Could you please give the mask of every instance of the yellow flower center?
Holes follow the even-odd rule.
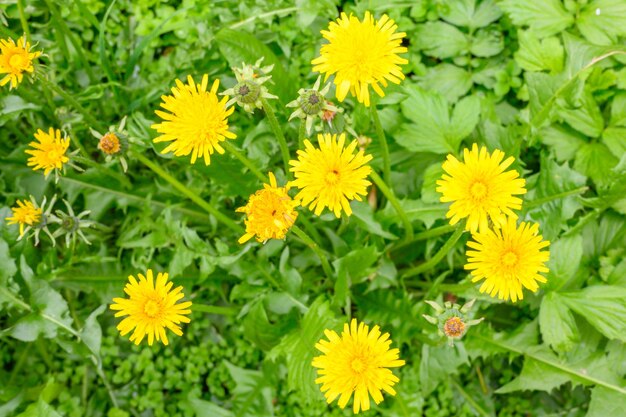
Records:
[[[359,357],[356,358],[351,361],[351,366],[352,370],[358,374],[362,373],[365,370],[366,366],[365,362]]]
[[[10,67],[18,69],[22,69],[23,67],[27,66],[27,60],[23,55],[19,54],[15,54],[10,57],[9,62]]]
[[[327,185],[334,185],[338,183],[340,178],[340,176],[338,170],[334,169],[330,171],[325,175],[325,181]]]
[[[483,183],[479,181],[477,181],[471,186],[470,191],[475,200],[482,200],[487,194],[487,186]]]
[[[151,318],[158,316],[161,310],[160,305],[157,301],[153,300],[148,300],[144,306],[144,311],[147,316]]]
[[[511,251],[507,251],[502,258],[502,262],[506,267],[510,267],[516,264],[518,260],[518,256],[513,252]]]

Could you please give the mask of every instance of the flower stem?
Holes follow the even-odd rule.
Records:
[[[316,253],[319,258],[321,262],[322,267],[328,279],[330,279],[334,276],[330,267],[330,265],[326,256],[317,244],[301,229],[295,225],[290,228],[306,245]]]
[[[407,241],[412,240],[414,235],[413,230],[412,224],[403,208],[391,189],[388,187],[376,171],[372,170],[370,176],[376,185],[386,197],[392,205],[400,217],[405,229],[405,240]]]
[[[447,224],[442,226],[437,227],[415,234],[412,240],[408,241],[404,241],[395,246],[390,249],[392,252],[396,252],[408,246],[413,244],[418,241],[425,240],[455,231],[455,226]]]
[[[106,130],[104,126],[89,113],[77,100],[67,93],[55,83],[49,80],[44,76],[39,76],[37,77],[44,86],[53,92],[60,96],[69,104],[82,114],[86,122],[93,128],[97,130],[102,131]]]
[[[220,143],[220,144],[225,150],[233,155],[237,159],[241,162],[261,181],[265,183],[269,183],[268,177],[261,172],[255,165],[252,161],[235,148],[233,144],[227,141]]]
[[[381,152],[383,163],[383,177],[385,182],[391,187],[391,181],[390,158],[388,145],[385,134],[380,121],[377,108],[376,103],[372,103],[370,108],[371,112],[372,119],[375,127],[376,133],[380,142]]]
[[[285,170],[285,176],[289,177],[289,151],[287,143],[285,137],[272,108],[266,98],[261,97],[262,106],[266,114],[271,127],[275,135],[278,140],[281,151],[284,166]]]
[[[584,186],[578,188],[540,198],[524,203],[524,209],[528,210],[529,209],[536,207],[551,201],[567,197],[569,196],[581,194],[587,191],[590,187]]]
[[[404,273],[402,277],[403,279],[412,277],[420,274],[432,268],[438,264],[452,248],[460,238],[464,231],[463,227],[459,225],[454,232],[436,254],[427,261],[413,268],[409,269]]]
[[[229,316],[237,314],[239,310],[237,308],[233,307],[206,305],[198,304],[194,303],[191,307],[192,310],[206,313],[211,314],[221,315],[225,315]]]
[[[303,150],[304,148],[304,140],[306,137],[306,119],[302,119],[300,123],[299,129],[298,144],[298,149]]]
[[[231,219],[219,211],[186,186],[177,180],[158,165],[140,153],[134,152],[131,154],[138,160],[145,165],[170,184],[176,189],[188,198],[206,211],[232,230],[240,234],[244,233],[243,228]]]
[[[29,30],[27,21],[24,10],[24,1],[22,0],[18,0],[17,4],[18,8],[19,16],[21,24],[23,30],[27,40],[31,41],[30,37],[30,32]]]

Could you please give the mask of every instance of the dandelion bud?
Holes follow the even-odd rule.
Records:
[[[433,301],[426,301],[435,311],[436,315],[435,317],[424,315],[423,316],[427,321],[438,326],[438,335],[447,337],[449,346],[453,346],[453,340],[462,338],[470,327],[481,322],[483,318],[470,320],[467,314],[475,302],[475,299],[470,301],[461,307],[459,304],[454,304],[450,302],[445,302],[443,307]]]
[[[298,91],[299,97],[295,100],[287,104],[287,107],[293,107],[297,109],[290,115],[289,120],[296,118],[304,119],[307,133],[310,134],[315,117],[319,117],[321,120],[326,121],[330,124],[336,113],[342,111],[334,106],[332,102],[326,100],[325,96],[328,92],[330,88],[330,84],[326,84],[320,91],[321,77],[318,77],[312,89],[301,89]]]
[[[262,98],[269,99],[278,97],[269,93],[264,84],[271,80],[271,75],[267,75],[273,70],[273,65],[262,67],[260,66],[263,59],[261,58],[253,65],[242,63],[242,68],[232,68],[238,83],[232,88],[226,90],[219,94],[233,97],[226,103],[226,107],[236,103],[249,113],[253,113],[255,108],[262,108]]]

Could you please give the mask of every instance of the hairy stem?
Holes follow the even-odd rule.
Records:
[[[288,178],[289,174],[289,159],[290,159],[288,146],[285,137],[278,121],[271,106],[267,100],[263,97],[261,97],[262,106],[267,116],[268,121],[279,143],[285,171],[285,174]]]

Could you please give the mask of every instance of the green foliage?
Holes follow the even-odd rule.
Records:
[[[396,394],[363,415],[405,417],[560,415],[597,417],[618,416],[626,407],[626,124],[626,3],[621,0],[441,0],[402,1],[276,0],[224,2],[201,0],[33,1],[5,1],[0,12],[0,38],[26,35],[44,54],[35,72],[67,93],[57,93],[26,77],[17,89],[0,88],[0,218],[10,217],[16,199],[64,197],[78,213],[87,209],[94,226],[86,230],[92,245],[76,240],[66,247],[42,234],[39,247],[2,220],[0,230],[0,416],[124,417],[349,416],[352,410],[326,404],[311,364],[325,329],[339,331],[353,316],[387,332],[407,364],[397,370]],[[290,121],[285,105],[316,81],[310,65],[324,42],[320,33],[341,11],[361,17],[367,9],[377,18],[386,12],[406,35],[405,80],[388,86],[377,104],[391,154],[391,187],[406,220],[374,184],[363,202],[352,202],[352,217],[316,216],[300,208],[297,225],[312,238],[313,245],[292,230],[284,241],[238,245],[244,226],[237,209],[262,185],[259,178],[233,154],[213,155],[210,167],[157,153],[162,147],[152,143],[159,99],[180,79],[205,75],[221,81],[220,92],[236,83],[231,67],[264,58],[263,65],[274,65],[269,91],[280,98],[271,102],[293,158],[299,144],[299,120]],[[439,258],[435,257],[451,234],[436,185],[447,153],[458,157],[473,143],[504,151],[527,182],[520,219],[539,223],[542,236],[551,242],[546,284],[513,305],[480,294],[464,269],[467,234]],[[135,346],[119,334],[110,300],[122,296],[126,277],[149,268],[167,272],[193,303],[191,320],[182,337],[170,336],[170,346]],[[280,185],[287,183],[276,135],[262,110],[250,115],[236,109],[228,121],[238,138],[231,144],[263,174],[274,171]],[[70,168],[57,184],[27,167],[25,151],[36,128],[63,127],[81,156],[75,161],[85,172]],[[332,87],[329,98],[343,109],[333,126],[318,124],[312,133],[346,131],[348,137],[358,136],[376,171],[382,167],[384,150],[368,110],[351,98],[337,104]],[[422,315],[429,312],[425,300],[467,301],[477,297],[475,318],[485,318],[449,349]],[[129,172],[103,157],[89,128],[102,131],[125,117],[131,151],[151,160],[198,198],[194,201],[128,153]],[[413,277],[405,273],[431,259],[441,259]],[[405,240],[407,220],[414,229],[414,239]],[[210,203],[219,213],[209,212],[198,200]],[[218,213],[231,222],[227,228]]]

